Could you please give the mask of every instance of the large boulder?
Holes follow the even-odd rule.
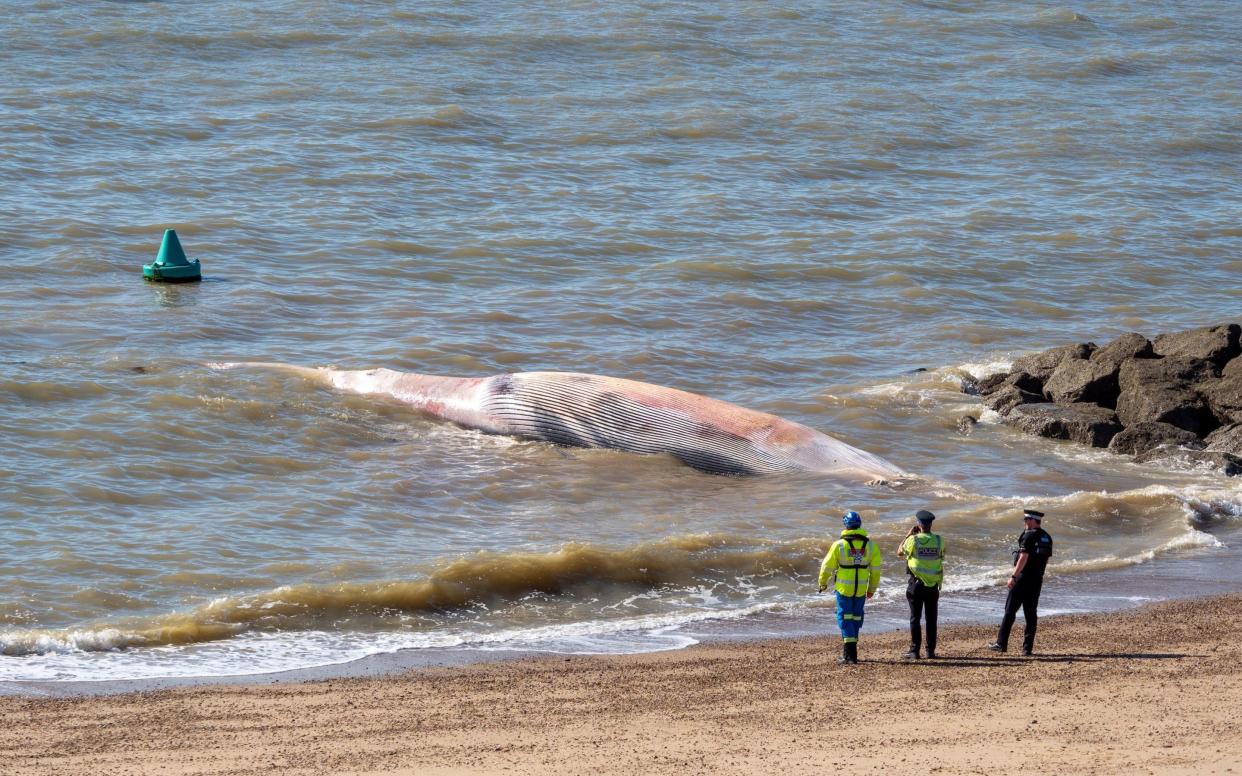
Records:
[[[1126,333],[1095,351],[1090,355],[1090,360],[1097,363],[1108,364],[1119,368],[1122,363],[1132,358],[1154,358],[1153,344],[1143,335],[1136,333]]]
[[[1105,447],[1122,428],[1114,411],[1093,404],[1079,403],[1060,405],[1048,403],[1018,405],[1003,419],[1004,423],[1029,433],[1055,439],[1065,439],[1097,447]]]
[[[1011,386],[1035,394],[1042,394],[1043,386],[1043,380],[1022,370],[995,375],[982,381],[978,384],[981,395],[988,396]]]
[[[1062,360],[1044,384],[1043,394],[1050,400],[1059,404],[1082,402],[1095,403],[1107,407],[1114,407],[1119,393],[1118,381],[1119,363],[1068,357]]]
[[[1155,359],[1131,359],[1123,363],[1119,372],[1119,394],[1116,404],[1117,417],[1127,427],[1146,421],[1167,423],[1202,436],[1218,427],[1220,423],[1213,414],[1206,401],[1195,388],[1196,384],[1212,376],[1215,370],[1210,362],[1177,356]]]
[[[984,404],[1003,416],[1008,414],[1014,407],[1023,404],[1044,402],[1043,394],[1030,392],[1010,384],[992,393],[984,399]]]
[[[1193,449],[1201,449],[1204,445],[1197,435],[1167,423],[1153,422],[1140,422],[1123,430],[1114,436],[1108,446],[1111,451],[1124,454],[1139,455],[1162,446],[1183,447]]]
[[[1213,414],[1221,424],[1242,423],[1242,374],[1230,375],[1198,384],[1197,390],[1206,401]]]
[[[1067,357],[1083,359],[1089,358],[1096,346],[1092,343],[1079,343],[1077,344],[1061,346],[1037,353],[1026,355],[1015,360],[1012,367],[1012,372],[1025,372],[1042,382],[1047,380],[1059,364]]]
[[[1214,469],[1228,476],[1235,476],[1242,473],[1242,458],[1226,452],[1201,450],[1192,450],[1169,445],[1155,448],[1134,458],[1137,463],[1149,463],[1155,461],[1167,462],[1186,467]]]
[[[1153,342],[1154,351],[1161,356],[1177,356],[1208,361],[1218,369],[1242,353],[1239,342],[1241,330],[1238,324],[1230,324],[1208,327],[1157,336]]]
[[[1119,371],[1119,386],[1123,391],[1161,383],[1173,383],[1186,386],[1212,379],[1216,376],[1213,365],[1205,360],[1176,356],[1146,359],[1132,359],[1123,363]]]
[[[1210,451],[1226,452],[1236,455],[1242,455],[1242,423],[1235,423],[1218,429],[1205,437],[1206,449]]]
[[[1242,357],[1236,357],[1228,362],[1222,370],[1222,376],[1226,378],[1236,376],[1242,376]]]
[[[1009,373],[999,372],[974,381],[973,390],[964,391],[968,393],[975,393],[982,396],[987,396],[1003,387],[1004,381],[1009,377]]]

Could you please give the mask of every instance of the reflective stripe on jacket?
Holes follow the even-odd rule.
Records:
[[[932,533],[919,533],[906,538],[900,550],[907,557],[907,567],[910,573],[928,587],[938,587],[943,579],[943,566],[944,550],[942,537]]]
[[[819,586],[826,586],[830,577],[835,573],[835,591],[846,596],[858,597],[874,593],[879,584],[881,572],[881,555],[878,545],[870,539],[862,528],[842,531],[841,538],[834,542],[822,561],[819,576]]]

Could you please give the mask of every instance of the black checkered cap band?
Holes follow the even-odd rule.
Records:
[[[1031,509],[1024,509],[1023,514],[1024,519],[1034,519],[1037,521],[1041,521],[1044,516],[1044,513]]]

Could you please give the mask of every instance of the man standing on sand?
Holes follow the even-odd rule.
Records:
[[[921,636],[920,618],[925,610],[927,627],[927,659],[936,658],[938,602],[943,575],[944,544],[941,536],[930,531],[935,515],[928,510],[919,510],[916,514],[917,525],[913,526],[898,551],[899,556],[907,560],[908,583],[906,597],[909,604],[911,645],[904,657],[912,660],[920,658]]]
[[[843,652],[839,663],[858,664],[858,635],[863,622],[865,601],[873,596],[880,580],[881,553],[876,543],[871,541],[862,527],[861,515],[854,511],[848,511],[843,518],[844,529],[839,539],[833,543],[822,562],[818,578],[819,592],[825,592],[830,577],[835,575],[836,613],[839,628],[843,638]]]
[[[1023,515],[1025,529],[1018,539],[1018,547],[1013,553],[1015,562],[1012,573],[1007,585],[1009,590],[1006,600],[1004,614],[996,642],[988,646],[992,651],[1006,652],[1010,633],[1019,607],[1023,610],[1025,625],[1023,645],[1023,655],[1032,656],[1037,624],[1037,609],[1046,565],[1052,554],[1052,537],[1040,527],[1044,513],[1031,509],[1025,509]]]

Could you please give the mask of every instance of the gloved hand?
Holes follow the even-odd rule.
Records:
[[[820,585],[818,589],[818,593],[823,593],[827,589],[826,585]]]

